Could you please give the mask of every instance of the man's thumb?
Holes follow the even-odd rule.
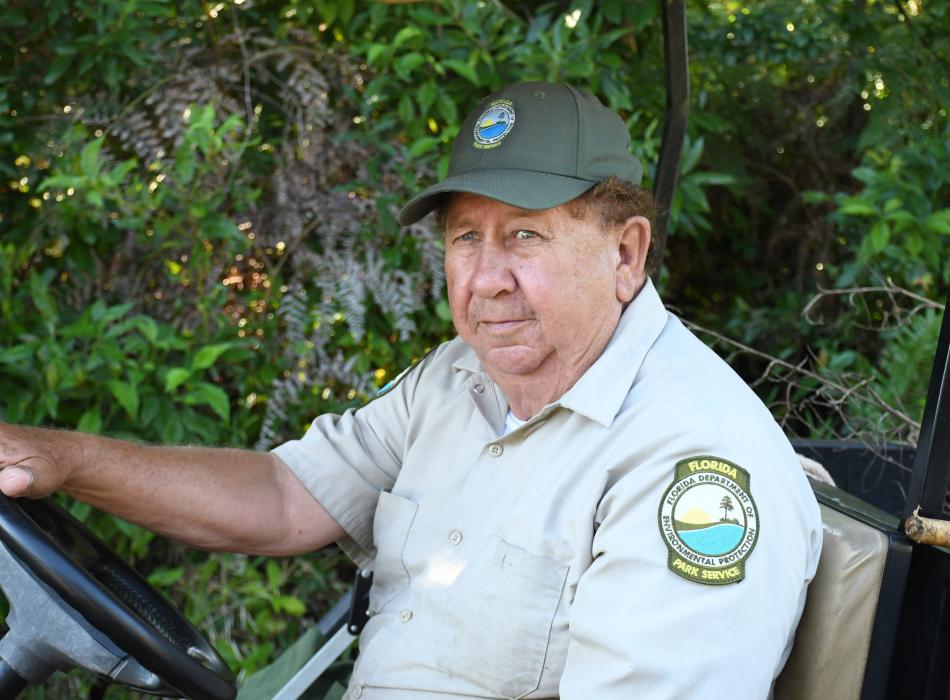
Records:
[[[34,475],[30,468],[23,466],[10,466],[0,470],[0,492],[11,497],[18,497],[28,495],[34,481]]]

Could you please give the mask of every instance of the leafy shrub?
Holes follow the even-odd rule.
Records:
[[[568,80],[589,87],[626,120],[651,183],[664,103],[658,3],[443,2],[399,5],[311,0],[204,3],[107,0],[91,5],[44,0],[1,9],[0,141],[11,156],[0,158],[0,392],[0,419],[60,426],[145,440],[267,447],[299,434],[315,414],[351,407],[452,332],[442,286],[440,236],[429,221],[400,230],[393,215],[406,196],[446,171],[448,146],[475,98],[516,79]],[[916,314],[905,327],[878,332],[888,307],[822,303],[808,319],[798,314],[815,290],[892,282],[937,299],[948,286],[946,245],[947,83],[933,72],[946,55],[946,8],[938,3],[805,3],[789,0],[746,5],[718,1],[689,4],[692,110],[663,283],[665,299],[685,314],[762,354],[736,353],[735,366],[752,381],[774,357],[815,370],[802,380],[758,384],[765,399],[821,397],[822,381],[859,371],[879,396],[910,413],[919,411],[927,354],[939,313]],[[264,664],[327,605],[349,573],[340,555],[328,552],[286,560],[198,554],[73,502],[70,506],[200,623],[235,669],[250,673]],[[790,431],[855,435],[853,419],[885,425],[891,419],[863,404],[843,415],[827,409],[786,423]],[[97,682],[78,676],[49,692],[78,698]]]

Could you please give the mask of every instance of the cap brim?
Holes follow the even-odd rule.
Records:
[[[536,210],[556,207],[575,198],[594,186],[596,182],[559,175],[534,171],[507,169],[485,169],[450,176],[440,183],[428,188],[410,200],[400,211],[397,218],[400,224],[409,225],[417,222],[436,207],[444,194],[452,192],[460,192],[482,195],[522,209]]]

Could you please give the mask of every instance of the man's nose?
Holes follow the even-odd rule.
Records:
[[[474,295],[484,298],[493,298],[503,293],[512,293],[517,287],[517,281],[513,273],[509,255],[503,246],[493,245],[486,245],[479,252],[471,280],[471,288]]]

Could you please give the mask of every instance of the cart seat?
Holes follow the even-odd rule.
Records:
[[[793,648],[786,665],[776,682],[774,695],[777,700],[813,700],[832,698],[839,700],[885,698],[888,672],[911,547],[898,531],[899,520],[835,488],[812,483],[821,506],[824,539],[817,573],[808,590],[806,603]]]

